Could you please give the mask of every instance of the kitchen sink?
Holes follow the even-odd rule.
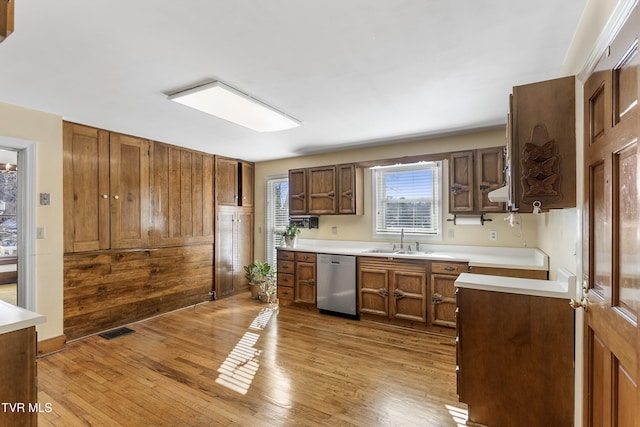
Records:
[[[425,251],[403,250],[396,250],[377,248],[367,250],[362,253],[382,254],[397,255],[426,255],[431,252]]]

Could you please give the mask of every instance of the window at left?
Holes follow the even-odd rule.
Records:
[[[0,300],[8,302],[17,306],[17,248],[18,244],[17,227],[17,195],[18,191],[17,156],[15,152],[0,150]]]

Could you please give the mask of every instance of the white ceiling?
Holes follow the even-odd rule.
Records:
[[[182,0],[16,0],[15,32],[0,45],[0,101],[60,115],[67,120],[214,153],[254,161],[297,156],[309,153],[501,125],[506,121],[508,94],[513,86],[557,77],[587,0],[315,0]],[[303,121],[299,128],[271,133],[258,133],[166,100],[166,93],[209,79],[219,79]]]

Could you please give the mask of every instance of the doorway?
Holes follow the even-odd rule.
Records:
[[[18,260],[18,246],[19,242],[17,222],[18,200],[18,189],[17,152],[4,149],[0,149],[0,299],[14,305],[18,305],[18,276],[17,272]]]

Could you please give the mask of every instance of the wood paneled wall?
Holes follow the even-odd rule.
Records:
[[[119,326],[141,319],[208,300],[213,286],[213,244],[190,245],[165,248],[66,254],[64,258],[64,332],[70,340]]]

